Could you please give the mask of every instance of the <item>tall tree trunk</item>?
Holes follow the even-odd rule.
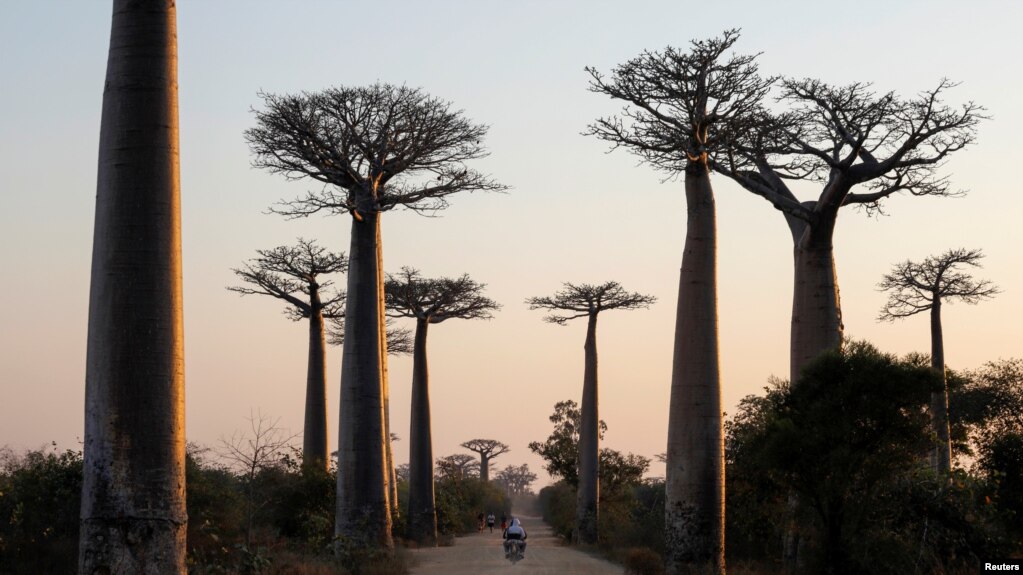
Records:
[[[400,516],[397,485],[397,477],[393,454],[393,442],[391,438],[389,392],[388,352],[386,330],[386,313],[382,303],[379,320],[381,354],[385,444],[385,472],[387,476],[389,504],[393,528],[393,521],[397,520]],[[385,301],[383,293],[385,281],[383,267],[383,258],[380,226],[377,230],[377,273],[381,302]]]
[[[941,300],[936,294],[930,311],[931,329],[931,350],[932,368],[941,375],[942,389],[931,394],[930,406],[932,417],[932,423],[938,442],[935,447],[933,459],[933,467],[936,473],[943,477],[949,477],[951,468],[951,455],[950,432],[948,413],[948,403],[947,382],[944,357],[941,318]]]
[[[410,432],[408,537],[421,545],[436,546],[437,524],[435,505],[434,476],[427,354],[426,350],[428,323],[427,319],[417,319],[413,357],[413,373],[411,395],[411,419]]]
[[[84,467],[78,573],[185,574],[186,521],[185,494],[184,371],[182,304],[176,38],[176,10],[172,0],[142,2],[115,0],[102,112],[88,330],[85,403]]]
[[[337,504],[335,535],[361,546],[393,547],[387,473],[385,469],[386,453],[383,382],[382,329],[383,300],[378,271],[380,263],[380,212],[367,211],[352,223],[341,385],[338,457]]]
[[[309,344],[303,443],[303,465],[314,466],[326,469],[328,453],[325,355],[324,323],[319,293],[316,288],[310,288]]]
[[[481,453],[480,474],[480,479],[485,483],[489,482],[489,462],[490,458],[488,454]]]
[[[724,539],[724,468],[720,389],[716,284],[716,222],[714,196],[706,166],[694,164],[686,172],[687,230],[681,268],[676,322],[669,421],[666,484],[666,565],[668,574],[703,573],[725,574]]]
[[[824,351],[841,349],[844,330],[832,240],[835,215],[822,214],[822,219],[829,220],[815,226],[807,226],[794,248],[794,287],[791,323],[790,362],[790,382],[797,383],[804,366]]]
[[[591,311],[588,318],[587,332],[584,347],[585,360],[583,390],[581,403],[579,439],[579,478],[577,496],[576,523],[576,541],[586,544],[596,544],[598,539],[599,489],[598,464],[599,439],[598,428],[599,415],[598,410],[598,390],[596,334],[597,312]]]

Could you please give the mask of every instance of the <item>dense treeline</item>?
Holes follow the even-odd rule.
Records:
[[[1023,360],[1001,360],[972,371],[950,371],[949,386],[954,454],[958,463],[949,482],[933,470],[927,459],[936,439],[926,408],[932,390],[941,388],[940,378],[929,366],[929,358],[915,353],[900,359],[862,342],[851,342],[841,352],[827,352],[806,368],[798,385],[773,379],[762,395],[745,397],[726,424],[727,503],[727,562],[739,573],[782,573],[782,541],[794,524],[802,541],[804,573],[973,573],[981,560],[1019,555],[1022,551],[1023,483]],[[636,573],[663,573],[664,535],[664,482],[640,478],[643,472],[628,474],[616,483],[610,469],[602,469],[601,548]],[[539,493],[545,519],[566,539],[572,536],[575,489],[572,474]],[[572,421],[560,403],[553,438],[558,437],[557,422]]]
[[[338,557],[332,552],[336,470],[302,465],[298,450],[283,454],[249,474],[227,467],[207,449],[190,444],[186,461],[188,524],[187,542],[189,574],[263,573],[388,574],[405,572],[403,556],[356,548],[341,541],[342,552]],[[7,448],[0,451],[0,574],[74,573],[77,567],[80,499],[82,480],[82,452],[55,448],[17,454]],[[472,477],[439,477],[436,483],[438,529],[443,543],[476,529],[476,515],[482,510],[510,513],[509,498],[501,488]],[[407,501],[407,481],[399,481],[399,499],[403,507]],[[395,537],[403,538],[404,522],[400,516],[395,521]]]

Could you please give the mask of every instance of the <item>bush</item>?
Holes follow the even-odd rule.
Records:
[[[9,449],[0,450],[0,573],[15,575],[45,573],[73,573],[77,568],[79,521],[82,481],[82,452],[68,450],[58,452],[54,443],[52,449],[30,451],[19,457]]]
[[[626,551],[623,561],[626,575],[663,575],[664,571],[664,564],[662,556],[653,550],[645,548],[631,548]]]

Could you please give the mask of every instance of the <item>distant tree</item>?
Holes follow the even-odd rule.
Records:
[[[519,466],[508,465],[496,474],[496,480],[504,484],[509,494],[513,495],[524,494],[530,492],[530,485],[537,480],[537,475],[531,472],[527,464],[523,464]]]
[[[528,446],[530,450],[543,458],[546,462],[543,469],[553,477],[561,479],[573,487],[577,487],[579,482],[579,434],[581,414],[577,403],[571,399],[555,403],[553,414],[548,418],[554,425],[553,431],[544,442],[531,442]],[[601,419],[598,423],[599,440],[603,438],[608,425]]]
[[[313,241],[299,238],[297,245],[276,247],[270,250],[257,250],[259,257],[250,260],[241,268],[231,270],[247,285],[227,287],[231,291],[246,295],[266,295],[286,302],[285,315],[293,321],[309,320],[307,374],[303,442],[303,464],[327,468],[328,458],[326,380],[325,319],[343,317],[344,291],[331,291],[332,282],[323,280],[322,276],[346,272],[348,263],[343,253],[330,252]]]
[[[409,510],[407,536],[421,544],[436,545],[437,534],[429,389],[429,378],[426,347],[428,326],[452,319],[488,319],[492,317],[491,312],[499,307],[494,301],[482,295],[485,285],[477,283],[465,275],[457,279],[445,278],[433,279],[423,278],[417,270],[405,266],[399,274],[389,275],[385,284],[385,298],[388,314],[397,317],[408,317],[416,320],[411,398],[410,443],[409,453],[410,477],[408,502]]]
[[[596,544],[598,534],[599,504],[599,445],[598,384],[596,330],[597,317],[601,312],[615,309],[628,310],[646,308],[656,301],[656,297],[633,292],[626,292],[616,281],[598,285],[564,283],[563,288],[552,297],[534,297],[526,300],[531,309],[543,309],[553,312],[543,318],[548,322],[563,325],[573,319],[584,317],[588,320],[584,351],[585,356],[581,414],[579,433],[579,478],[577,518],[578,539],[585,544]]]
[[[628,148],[653,167],[674,176],[684,174],[688,217],[678,293],[670,403],[667,472],[668,572],[672,575],[694,568],[724,574],[724,470],[722,444],[716,286],[716,223],[715,202],[710,177],[710,165],[738,134],[747,129],[774,79],[759,77],[754,55],[726,55],[740,36],[737,30],[728,30],[718,38],[692,42],[688,52],[670,47],[660,52],[647,52],[617,67],[609,80],[590,67],[590,90],[627,103],[621,117],[603,118],[591,126],[590,133],[614,145]]]
[[[417,89],[380,83],[366,87],[343,87],[293,95],[262,94],[264,109],[255,111],[257,125],[244,133],[255,158],[252,164],[291,179],[309,178],[324,185],[320,190],[278,205],[272,210],[289,217],[305,217],[316,213],[347,214],[352,218],[346,318],[342,371],[336,535],[367,545],[392,546],[389,479],[386,461],[386,429],[383,406],[387,398],[382,247],[379,222],[383,213],[398,206],[424,213],[444,209],[451,194],[467,191],[498,191],[506,188],[468,167],[465,163],[486,156],[482,143],[488,127],[471,122],[446,102]]]
[[[981,250],[951,249],[938,256],[932,256],[919,263],[908,260],[894,266],[893,271],[885,275],[879,285],[879,289],[890,292],[890,297],[877,318],[881,321],[894,321],[926,311],[930,311],[931,337],[931,366],[942,376],[942,389],[931,394],[930,407],[933,428],[939,442],[932,453],[932,464],[936,472],[943,476],[949,477],[951,469],[951,444],[948,411],[948,386],[946,380],[941,314],[942,302],[962,301],[971,304],[990,298],[999,292],[998,288],[986,280],[975,281],[970,275],[957,269],[962,266],[980,267]]]
[[[174,0],[133,1],[114,0],[101,119],[86,358],[84,451],[79,560],[79,573],[186,573],[186,543],[184,359],[180,201],[176,11]]]
[[[462,447],[478,454],[480,458],[479,471],[479,477],[484,482],[489,482],[489,471],[492,459],[509,451],[509,446],[498,441],[489,439],[473,439],[461,444]]]
[[[436,474],[438,479],[448,478],[457,479],[479,477],[479,469],[477,463],[477,458],[468,454],[454,454],[436,459]]]

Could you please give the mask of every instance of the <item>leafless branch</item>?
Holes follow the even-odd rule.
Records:
[[[544,321],[564,326],[570,320],[595,314],[605,310],[618,309],[633,309],[646,308],[656,302],[656,297],[635,292],[627,292],[616,282],[611,281],[601,285],[579,284],[564,283],[561,291],[556,292],[554,296],[528,298],[526,302],[531,310],[543,309],[556,311],[544,317]]]
[[[414,318],[432,323],[439,323],[448,319],[492,319],[492,311],[500,308],[499,304],[482,295],[485,285],[471,280],[467,274],[455,279],[449,278],[428,279],[422,277],[418,270],[404,266],[399,274],[388,274],[384,287],[386,307],[391,317],[405,317]]]
[[[931,256],[920,262],[906,261],[895,265],[890,273],[885,275],[878,285],[878,290],[890,292],[888,300],[878,316],[878,321],[892,321],[930,310],[937,303],[948,301],[962,301],[969,304],[975,304],[982,300],[991,298],[1000,293],[1000,289],[988,280],[974,280],[970,275],[956,268],[963,266],[980,267],[980,261],[984,256],[981,250],[960,248],[949,250],[938,256]]]

